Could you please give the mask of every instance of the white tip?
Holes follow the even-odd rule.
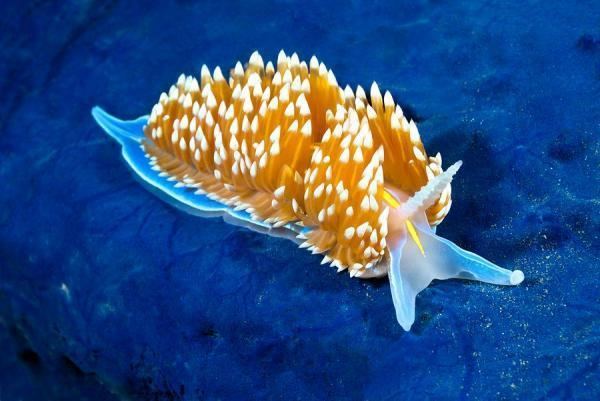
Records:
[[[303,93],[297,98],[296,103],[296,105],[299,109],[300,113],[300,115],[305,116],[306,116],[310,115],[310,111],[309,106],[304,95],[304,93]]]
[[[279,65],[287,61],[287,57],[283,49],[278,53],[277,62],[278,66]]]
[[[192,107],[192,99],[189,93],[185,96],[184,100],[183,107],[186,108]]]
[[[374,81],[371,86],[370,92],[371,98],[371,103],[381,103],[382,99],[381,98],[381,93],[378,86],[376,82]]]
[[[244,74],[244,70],[242,64],[238,61],[235,66],[234,70],[234,74],[237,76],[243,76]]]
[[[259,68],[264,68],[264,63],[262,58],[258,51],[254,51],[256,52],[253,52],[250,58],[249,63],[256,66],[261,67]]]
[[[419,131],[418,133],[418,129],[415,123],[411,119],[410,124],[410,129],[409,133],[411,142],[415,144],[417,144],[421,141]]]
[[[225,81],[225,79],[219,66],[217,66],[214,70],[213,76],[215,81]]]
[[[510,284],[513,285],[517,285],[521,283],[524,279],[524,273],[520,270],[517,270],[513,271],[510,277]]]
[[[202,65],[201,70],[201,77],[203,78],[207,77],[210,78],[210,72],[207,66],[206,65]]]
[[[338,86],[338,84],[335,76],[332,70],[329,70],[328,73],[328,81],[331,86]]]
[[[291,57],[290,60],[291,66],[295,67],[295,66],[299,65],[300,61],[299,60],[299,56],[294,52]]]
[[[331,262],[333,260],[328,256],[327,255],[325,256],[324,257],[321,262],[321,265],[326,264]]]
[[[388,91],[386,91],[384,95],[384,104],[386,108],[393,108],[394,106],[394,102],[391,93]]]
[[[356,98],[358,99],[362,99],[362,100],[366,99],[366,94],[363,88],[359,85],[357,87],[356,94]]]
[[[283,196],[285,190],[285,186],[280,186],[282,187],[277,188],[274,192],[275,197],[280,198]]]
[[[304,125],[301,130],[302,135],[306,137],[311,136],[312,132],[312,127],[311,120],[308,120]]]
[[[399,119],[397,115],[396,114],[392,114],[390,119],[391,123],[391,128],[395,130],[399,130],[401,128],[401,124]]]
[[[265,70],[268,75],[273,75],[273,74],[275,70],[272,62],[270,61],[266,64]]]
[[[347,147],[342,153],[339,159],[339,161],[343,163],[347,163],[349,160],[349,151]]]

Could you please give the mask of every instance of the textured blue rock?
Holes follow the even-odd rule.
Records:
[[[597,399],[599,395],[599,198],[600,45],[599,8],[592,1],[573,7],[562,4],[422,2],[365,9],[355,4],[195,5],[186,2],[140,7],[120,2],[95,1],[60,5],[3,3],[0,66],[3,106],[0,112],[0,334],[0,399],[118,399],[127,395],[137,399],[482,399]],[[417,322],[409,334],[396,325],[387,281],[357,281],[318,264],[318,259],[285,240],[259,235],[214,219],[199,219],[167,206],[137,183],[119,156],[119,148],[93,123],[88,110],[97,103],[125,118],[145,114],[160,93],[182,72],[197,72],[201,64],[228,66],[257,49],[272,59],[280,48],[298,51],[305,59],[314,53],[335,70],[339,82],[368,85],[373,79],[393,93],[419,121],[427,151],[441,151],[447,163],[461,158],[465,163],[455,182],[453,210],[438,232],[460,245],[509,268],[522,268],[528,280],[517,288],[443,281],[425,291],[417,298]]]

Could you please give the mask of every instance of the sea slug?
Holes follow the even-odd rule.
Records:
[[[175,204],[203,215],[223,215],[227,221],[274,235],[287,236],[301,242],[301,247],[323,255],[322,262],[349,272],[352,277],[367,278],[388,275],[398,322],[407,331],[415,320],[415,296],[435,279],[463,278],[503,285],[516,285],[523,281],[523,272],[504,269],[436,235],[435,228],[448,213],[451,205],[451,181],[461,165],[460,161],[443,170],[441,155],[428,156],[415,123],[407,120],[389,92],[382,93],[374,82],[368,96],[362,88],[340,87],[332,71],[313,56],[308,64],[300,61],[296,53],[289,57],[281,50],[276,65],[264,62],[258,52],[253,53],[245,67],[239,61],[226,78],[219,66],[211,73],[205,65],[201,68],[200,80],[182,74],[169,91],[161,94],[150,114],[132,121],[120,121],[96,106],[91,113],[105,131],[121,144],[123,157],[141,178]]]

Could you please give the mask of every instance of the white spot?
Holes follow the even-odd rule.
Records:
[[[370,240],[372,244],[376,244],[378,240],[377,233],[377,231],[375,230],[373,230],[370,236]]]
[[[285,190],[285,186],[280,186],[274,191],[274,195],[278,198],[281,198],[283,195]]]
[[[386,91],[384,97],[384,104],[386,109],[390,108],[391,110],[394,106],[394,102],[391,93],[388,91]]]
[[[270,87],[267,87],[264,91],[261,96],[261,101],[264,102],[268,101],[271,97],[271,91]]]
[[[244,70],[241,63],[238,61],[235,66],[234,71],[234,75],[238,77],[240,77],[244,75]]]
[[[218,114],[218,115],[223,118],[225,115],[227,108],[224,101],[221,101],[220,105],[219,103]]]
[[[416,158],[421,161],[425,161],[426,160],[425,156],[421,150],[415,146],[413,146],[413,152]]]
[[[331,86],[338,86],[338,84],[335,76],[331,69],[330,71],[329,69],[328,74],[328,81]]]
[[[189,120],[187,115],[184,115],[179,123],[179,129],[183,130],[188,128],[189,124]]]
[[[326,77],[328,73],[328,71],[324,63],[321,62],[319,66],[319,75],[322,77]]]
[[[213,76],[215,81],[225,81],[225,79],[219,66],[217,66],[214,70]]]
[[[344,189],[341,193],[339,197],[340,201],[342,202],[346,202],[348,200],[349,196],[349,191],[346,189]]]
[[[347,163],[349,160],[349,151],[347,147],[342,153],[339,160],[343,163]]]
[[[280,152],[280,147],[279,142],[276,142],[272,144],[270,148],[270,154],[274,156],[279,154]]]
[[[371,101],[374,104],[381,104],[382,100],[381,95],[381,93],[378,86],[376,82],[373,82],[370,89]]]
[[[411,119],[410,126],[410,139],[413,144],[418,144],[421,142],[420,137],[416,124]]]
[[[298,66],[300,62],[299,63],[299,58],[297,54],[297,53],[294,52],[291,57],[290,61],[291,67],[296,67]]]
[[[324,222],[325,215],[325,211],[323,208],[318,214],[318,219],[320,223]]]
[[[400,120],[396,114],[392,113],[390,118],[391,128],[395,130],[399,130],[401,127],[401,125]]]
[[[301,130],[301,132],[304,137],[308,137],[312,135],[312,127],[311,120],[308,120],[303,126]]]
[[[215,97],[212,92],[209,92],[208,96],[206,100],[206,104],[209,109],[212,109],[216,107],[217,105],[217,101]]]
[[[310,93],[310,84],[308,79],[306,77],[302,82],[301,88],[302,92],[307,93],[307,94]]]
[[[287,63],[287,57],[284,51],[285,50],[280,50],[278,54],[277,60],[277,64],[280,65],[284,63],[288,64]]]
[[[185,96],[184,100],[183,105],[184,108],[188,108],[192,107],[192,99],[190,94],[189,93]]]
[[[302,93],[298,98],[296,101],[296,107],[298,107],[301,116],[309,116],[310,114],[310,110],[308,104],[304,95],[304,93]]]
[[[64,293],[66,298],[70,301],[71,296],[70,295],[70,291],[68,287],[65,283],[61,283],[61,285],[60,290]]]
[[[280,126],[277,126],[272,132],[269,137],[269,138],[271,141],[272,142],[278,142],[280,138]]]
[[[294,115],[294,105],[291,103],[289,103],[284,112],[284,115],[289,118],[292,118]]]
[[[520,270],[516,270],[512,272],[510,276],[510,284],[513,285],[517,285],[521,283],[524,279],[524,275],[522,271]]]
[[[256,73],[252,73],[249,77],[246,84],[249,87],[255,87],[259,86],[260,87],[262,82],[260,76]]]
[[[233,100],[236,100],[240,98],[242,89],[241,88],[240,84],[236,85],[231,95]]]
[[[299,75],[296,75],[296,76],[292,82],[291,86],[291,90],[294,92],[298,92],[301,91],[301,79]]]
[[[365,195],[362,200],[360,205],[361,209],[361,210],[365,211],[369,210],[370,205],[368,196],[366,195]]]
[[[214,124],[214,119],[211,112],[209,110],[206,115],[205,122],[208,125],[206,126],[212,127]]]
[[[367,229],[368,223],[362,223],[364,224],[359,225],[356,230],[357,236],[361,238],[365,236],[364,235]]]
[[[327,215],[329,216],[333,216],[335,213],[335,203],[332,203],[327,209]]]
[[[355,153],[353,157],[354,162],[360,163],[364,161],[363,155],[360,147],[358,147],[355,152]]]
[[[248,114],[252,112],[253,110],[253,105],[251,100],[250,97],[247,97],[244,101],[242,110],[243,110],[244,113]]]
[[[377,115],[376,111],[369,105],[367,107],[367,116],[369,119],[370,120],[376,119]]]
[[[206,65],[202,65],[201,70],[201,78],[204,82],[205,79],[209,79],[211,78],[209,69],[208,68]]]
[[[322,183],[318,185],[314,192],[314,196],[315,198],[319,198],[322,194],[324,189],[324,184]]]
[[[256,51],[252,53],[249,60],[249,64],[254,65],[261,68],[264,68],[264,63],[262,58],[258,51]]]
[[[266,64],[265,70],[267,74],[268,75],[272,75],[274,72],[274,67],[272,62],[270,61]]]

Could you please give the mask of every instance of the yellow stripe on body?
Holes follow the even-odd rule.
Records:
[[[414,226],[411,221],[407,219],[405,223],[407,227],[407,231],[418,247],[423,256],[425,256],[424,249],[417,232]],[[400,204],[394,196],[384,189],[383,196],[384,201],[390,205],[391,207],[396,208],[400,206]]]
[[[396,208],[400,206],[400,204],[393,195],[388,192],[388,191],[384,189],[383,196],[383,198],[391,207]]]

